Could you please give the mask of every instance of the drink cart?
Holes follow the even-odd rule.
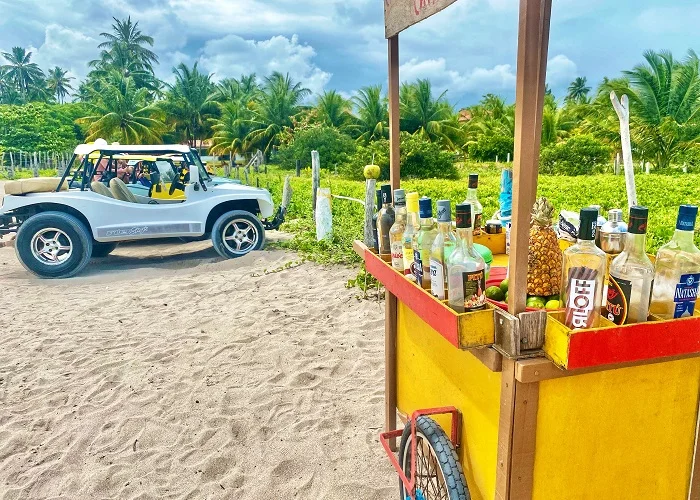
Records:
[[[400,479],[396,498],[497,500],[520,499],[568,500],[573,499],[700,499],[700,464],[698,457],[700,374],[700,316],[668,321],[652,317],[649,322],[619,327],[605,321],[596,329],[568,330],[560,312],[525,311],[525,293],[509,293],[508,312],[490,305],[484,310],[458,314],[391,267],[361,241],[354,242],[355,251],[365,260],[366,269],[386,287],[385,350],[385,428],[380,439]],[[495,255],[491,275],[509,270],[510,291],[525,290],[528,249],[529,213],[535,199],[551,0],[521,0],[518,43],[513,209],[510,255],[505,255],[505,234],[482,235],[474,241],[489,247]],[[457,0],[385,0],[385,19],[389,51],[389,82],[391,161],[391,185],[399,188],[398,144],[398,32],[447,6]]]

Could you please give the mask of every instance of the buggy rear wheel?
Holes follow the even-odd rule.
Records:
[[[50,211],[40,213],[30,217],[21,225],[17,233],[15,248],[19,260],[27,270],[43,278],[66,278],[74,275],[81,271],[89,261],[92,253],[92,236],[89,231],[81,221],[72,215],[61,212]]]
[[[416,498],[421,498],[425,500],[470,500],[470,496],[462,469],[454,447],[448,436],[433,419],[425,416],[416,418]],[[410,478],[411,470],[411,421],[406,424],[402,435],[399,452],[399,461],[405,475]],[[399,481],[402,500],[412,499],[401,481]]]

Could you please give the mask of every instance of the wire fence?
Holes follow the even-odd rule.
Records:
[[[58,151],[36,151],[32,152],[20,151],[11,152],[5,151],[0,154],[0,177],[5,177],[10,179],[20,178],[29,176],[34,177],[39,177],[42,170],[56,171],[60,175],[64,172],[69,162],[72,155],[72,151],[57,152]]]

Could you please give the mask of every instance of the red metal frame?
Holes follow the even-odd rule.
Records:
[[[388,440],[399,437],[403,434],[403,429],[401,429],[380,433],[380,441],[392,465],[397,472],[402,483],[412,498],[415,498],[416,476],[416,421],[418,417],[423,416],[442,414],[451,414],[451,441],[455,447],[459,447],[460,437],[461,413],[454,407],[450,406],[428,409],[421,409],[413,412],[410,419],[411,425],[411,464],[410,481],[406,476],[399,463],[397,458],[389,446]]]

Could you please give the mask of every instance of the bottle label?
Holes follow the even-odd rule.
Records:
[[[568,300],[567,303],[565,324],[571,328],[586,328],[592,326],[593,320],[595,303],[596,281],[585,279],[571,279],[569,286]]]
[[[477,213],[479,214],[474,214],[474,229],[473,227],[474,232],[478,234],[482,231],[482,213]]]
[[[626,322],[629,310],[629,301],[631,296],[632,286],[631,281],[616,277],[611,275],[608,283],[606,311],[607,309],[607,319],[618,325],[622,325]]]
[[[432,294],[440,300],[445,300],[445,285],[444,268],[442,262],[431,258],[430,262],[431,290]]]
[[[414,253],[409,240],[408,246],[404,242],[403,255],[404,275],[412,275],[412,269],[414,257]]]
[[[418,285],[423,286],[423,269],[421,257],[421,252],[414,249],[413,255],[414,259],[411,265],[411,272],[415,278]]]
[[[485,273],[483,269],[478,271],[468,272],[463,272],[464,308],[465,306],[465,311],[469,311],[481,309],[485,306],[486,301],[485,290]]]
[[[674,318],[688,317],[693,315],[697,298],[700,281],[700,272],[693,274],[686,274],[682,275],[679,282],[676,286],[674,297],[675,308],[674,313]]]
[[[400,272],[404,272],[403,247],[403,241],[398,241],[396,242],[392,242],[391,249],[392,267]]]

